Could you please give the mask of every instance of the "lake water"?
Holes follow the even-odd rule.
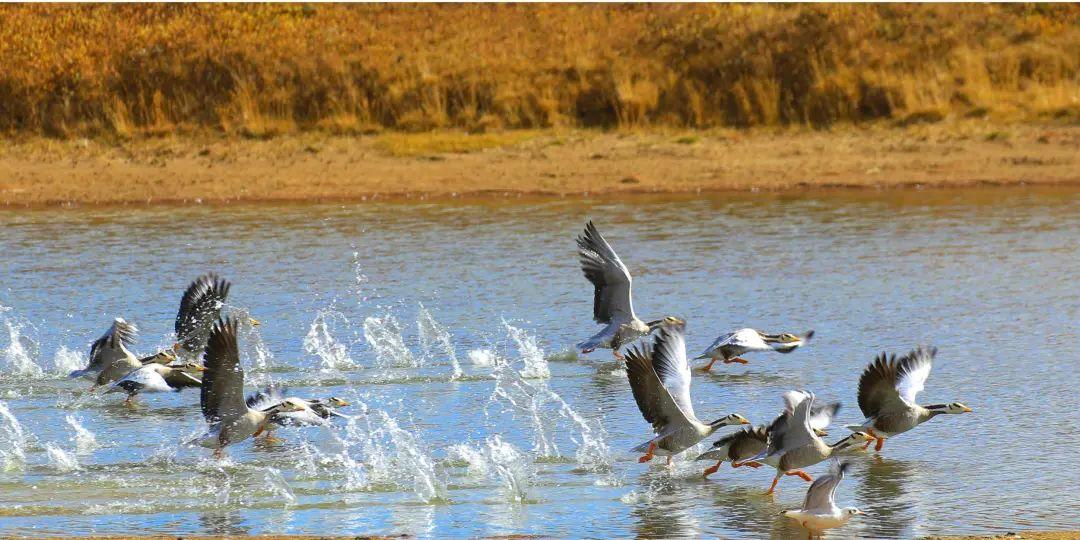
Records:
[[[942,417],[888,442],[881,457],[855,452],[853,472],[838,489],[838,502],[868,511],[829,538],[910,538],[929,534],[1075,528],[1080,519],[1080,461],[1077,451],[1080,320],[1080,189],[999,189],[627,197],[614,199],[497,199],[473,201],[0,210],[0,535],[119,534],[369,533],[462,536],[529,534],[563,537],[791,537],[800,533],[777,512],[801,504],[807,485],[797,478],[783,478],[776,497],[764,496],[772,471],[724,468],[704,482],[694,449],[672,467],[639,464],[629,449],[650,437],[620,368],[605,350],[578,359],[571,345],[597,330],[591,320],[591,290],[576,263],[574,236],[593,218],[635,275],[635,308],[643,318],[674,314],[688,319],[688,342],[695,355],[720,332],[750,326],[770,331],[818,331],[814,342],[790,355],[748,354],[749,365],[720,365],[692,381],[697,413],[708,420],[736,411],[759,423],[775,417],[783,391],[802,387],[844,403],[829,440],[861,418],[854,398],[859,372],[876,355],[933,343],[940,351],[920,403],[963,401],[975,414]],[[119,315],[139,325],[138,354],[166,347],[181,292],[194,277],[209,270],[231,279],[230,309],[248,312],[264,323],[241,336],[249,390],[271,380],[288,385],[293,396],[338,396],[354,403],[334,428],[281,429],[282,444],[234,444],[220,463],[205,450],[182,445],[204,429],[196,392],[143,396],[136,407],[123,407],[121,395],[85,396],[88,383],[63,376],[84,363],[89,344]]]

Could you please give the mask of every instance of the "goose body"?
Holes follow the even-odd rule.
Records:
[[[902,358],[881,354],[866,368],[860,378],[858,393],[859,408],[867,419],[861,424],[845,426],[854,431],[864,431],[877,441],[876,450],[880,452],[886,439],[908,431],[940,414],[959,414],[971,412],[971,409],[960,403],[941,404],[921,406],[915,402],[917,394],[922,391],[932,368],[932,361],[936,354],[936,349],[919,347]]]
[[[611,349],[616,358],[622,358],[619,348],[649,334],[661,325],[683,322],[675,317],[668,317],[646,323],[638,318],[633,311],[631,292],[632,280],[629,270],[590,220],[577,240],[579,258],[583,273],[594,287],[593,317],[596,322],[605,325],[598,333],[575,345],[582,354],[587,354],[598,348]]]
[[[855,507],[841,508],[835,504],[835,491],[849,466],[833,458],[829,473],[818,478],[809,488],[801,508],[783,512],[783,515],[796,521],[809,531],[809,535],[811,539],[816,535],[820,535],[823,530],[841,526],[848,522],[854,516],[863,513]]]
[[[209,426],[208,433],[197,441],[201,446],[215,449],[215,455],[220,457],[222,448],[259,434],[279,414],[298,411],[291,401],[283,401],[264,410],[251,409],[246,404],[243,392],[244,373],[240,365],[237,341],[237,321],[231,318],[225,321],[220,321],[212,327],[206,348],[204,358],[205,372],[200,394],[200,403],[203,414]]]
[[[191,361],[178,366],[169,366],[159,363],[151,362],[132,371],[112,384],[107,393],[125,391],[128,395],[128,402],[138,394],[148,392],[168,392],[179,391],[185,388],[201,387],[202,380],[192,374],[204,370],[202,366]]]
[[[810,330],[800,335],[787,333],[775,334],[768,334],[752,328],[745,328],[729,333],[720,335],[706,350],[694,359],[712,359],[703,369],[707,371],[711,369],[714,363],[719,359],[724,363],[748,363],[739,356],[748,352],[775,351],[781,353],[789,353],[807,343],[814,336],[814,331]]]
[[[767,429],[768,441],[765,449],[757,455],[747,459],[746,462],[756,462],[772,466],[777,470],[767,494],[773,493],[781,476],[798,476],[807,481],[812,481],[811,477],[800,469],[814,465],[853,445],[870,439],[866,433],[857,432],[833,444],[826,444],[818,434],[826,427],[836,410],[820,409],[816,419],[813,414],[815,397],[813,393],[805,392],[789,392],[783,395],[788,408]]]
[[[300,426],[327,425],[331,417],[346,417],[335,409],[351,405],[346,401],[335,397],[330,397],[326,399],[305,399],[294,397],[284,397],[284,390],[279,387],[271,385],[247,398],[246,403],[249,408],[254,410],[267,411],[284,402],[288,401],[295,410],[291,412],[281,412],[275,415],[266,428],[267,438],[272,438],[271,431],[277,426]]]
[[[750,423],[739,414],[732,414],[710,423],[702,423],[694,413],[690,393],[691,374],[685,351],[685,342],[682,323],[662,327],[654,345],[645,344],[631,349],[626,356],[626,370],[633,395],[645,420],[652,424],[655,437],[633,449],[646,454],[638,462],[650,461],[654,455],[662,455],[670,457],[687,449],[724,426]]]
[[[142,365],[138,358],[126,348],[134,342],[138,330],[136,326],[120,318],[116,318],[108,330],[99,338],[92,343],[87,367],[70,373],[68,377],[89,379],[94,382],[94,387],[105,385],[116,381]]]

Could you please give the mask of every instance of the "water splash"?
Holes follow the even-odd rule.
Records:
[[[73,371],[83,368],[86,363],[86,359],[80,352],[70,349],[65,346],[61,346],[55,353],[53,358],[51,371],[54,376],[60,376],[65,377]]]
[[[364,454],[369,466],[369,473],[373,480],[388,479],[406,488],[411,483],[412,490],[422,501],[431,502],[446,498],[445,484],[437,475],[434,461],[424,450],[424,446],[417,435],[400,427],[396,420],[384,411],[376,411],[364,417],[369,427],[364,446]]]
[[[535,337],[524,330],[511,325],[503,320],[504,326],[517,347],[519,355],[524,365],[520,375],[526,378],[550,378],[550,371],[542,349],[538,345]]]
[[[6,328],[8,336],[8,342],[6,347],[0,350],[0,368],[5,374],[19,378],[37,378],[43,376],[43,371],[36,361],[40,353],[40,345],[27,333],[34,328],[29,322],[11,315],[5,315],[5,313],[12,312],[12,308],[0,305],[0,315]]]
[[[425,358],[431,360],[438,353],[445,355],[451,363],[453,371],[451,379],[457,379],[461,377],[463,372],[454,349],[449,331],[442,325],[436,321],[429,311],[421,303],[417,319],[417,326],[421,345]]]
[[[19,470],[25,465],[26,461],[25,449],[29,441],[29,435],[12,413],[4,401],[0,401],[0,464],[4,465],[0,470],[7,471]]]
[[[495,435],[487,439],[484,455],[488,463],[486,472],[501,482],[503,488],[511,501],[520,503],[529,501],[529,487],[535,472],[526,455],[510,443],[503,440],[500,435]]]
[[[72,439],[76,446],[76,454],[83,455],[90,453],[94,450],[99,447],[95,435],[83,426],[71,413],[65,416],[65,420],[74,433]]]
[[[318,312],[303,342],[304,351],[319,357],[324,371],[333,371],[355,367],[355,364],[351,358],[347,346],[334,337],[334,332],[341,326],[347,328],[349,321],[344,315],[334,309],[325,309]]]
[[[483,367],[493,367],[498,361],[498,357],[494,352],[488,349],[473,349],[468,352],[467,356],[469,360],[474,366]]]
[[[370,280],[362,271],[360,254],[357,250],[352,253],[353,259],[353,270],[355,286],[353,291],[357,299],[358,304],[365,304],[370,298],[367,292],[367,284]]]
[[[297,499],[284,476],[278,469],[271,467],[265,467],[263,470],[265,476],[264,483],[271,493],[276,497],[284,500],[286,506],[294,504]]]
[[[365,339],[376,353],[376,365],[380,367],[418,367],[419,363],[417,359],[405,345],[400,324],[393,315],[388,314],[382,317],[369,317],[365,319],[363,326]]]
[[[76,457],[53,443],[49,442],[44,445],[50,465],[59,472],[69,472],[82,469],[81,468]]]

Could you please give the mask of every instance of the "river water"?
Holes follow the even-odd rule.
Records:
[[[674,314],[688,319],[688,344],[695,354],[723,331],[749,326],[769,331],[818,331],[814,342],[791,354],[748,354],[749,365],[721,365],[692,379],[695,408],[707,420],[738,411],[758,424],[779,412],[781,392],[802,387],[844,404],[829,440],[861,418],[854,398],[859,372],[875,355],[932,343],[940,350],[920,403],[963,401],[975,414],[941,417],[888,442],[881,456],[853,452],[853,472],[838,488],[838,503],[867,511],[829,538],[910,538],[928,534],[1075,528],[1080,516],[1080,459],[1077,454],[1080,317],[1080,190],[1064,188],[997,188],[958,190],[856,191],[573,199],[492,199],[469,201],[0,210],[0,535],[317,533],[476,536],[518,533],[563,537],[671,537],[782,538],[801,534],[777,512],[801,504],[807,485],[799,478],[784,478],[775,497],[766,497],[771,471],[724,468],[704,482],[694,448],[668,469],[660,459],[640,465],[629,449],[650,437],[619,366],[606,350],[575,356],[572,344],[592,334],[591,289],[578,268],[573,238],[593,218],[634,274],[635,308],[644,319]],[[196,392],[142,396],[135,407],[124,407],[121,395],[86,395],[87,384],[64,376],[84,362],[89,344],[119,315],[140,326],[137,354],[167,346],[180,294],[194,276],[213,270],[233,281],[228,310],[249,313],[263,324],[243,331],[241,346],[249,391],[272,380],[289,387],[291,395],[346,398],[352,417],[329,428],[281,429],[281,444],[238,443],[218,462],[206,450],[183,445],[204,430]]]

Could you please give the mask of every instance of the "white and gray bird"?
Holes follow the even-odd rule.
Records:
[[[179,365],[170,366],[157,362],[150,362],[132,371],[112,384],[106,393],[117,392],[126,392],[128,396],[124,403],[130,403],[133,398],[140,393],[155,392],[178,392],[185,388],[195,388],[201,386],[202,380],[195,375],[206,369],[196,362],[188,361]]]
[[[111,383],[121,378],[142,365],[138,358],[126,348],[134,343],[138,328],[133,324],[129,323],[122,318],[116,318],[108,330],[99,338],[92,343],[87,367],[70,373],[69,378],[83,378],[93,381],[92,389]]]
[[[759,462],[743,462],[766,449],[770,426],[786,426],[789,417],[793,415],[796,407],[806,396],[804,392],[790,391],[782,395],[786,408],[769,427],[763,426],[747,428],[721,438],[714,442],[710,450],[699,455],[695,460],[717,460],[716,464],[703,470],[703,477],[706,478],[717,471],[724,461],[731,461],[733,469],[744,465],[754,468],[760,467]],[[827,436],[826,429],[841,407],[839,401],[826,404],[814,404],[810,411],[810,427],[818,437]]]
[[[224,321],[219,320],[211,329],[204,357],[205,372],[200,395],[200,403],[203,414],[209,426],[208,433],[196,441],[202,446],[215,449],[215,457],[220,457],[225,446],[260,434],[279,414],[302,411],[292,401],[284,400],[264,410],[256,410],[246,406],[244,394],[244,373],[240,365],[237,338],[237,321],[231,318]]]
[[[696,444],[722,427],[750,423],[746,418],[737,414],[731,414],[709,423],[702,423],[695,415],[690,394],[691,372],[685,350],[684,324],[674,324],[662,326],[653,346],[647,343],[636,346],[628,351],[626,358],[626,370],[634,398],[645,420],[652,424],[655,437],[635,448],[634,452],[645,452],[638,462],[647,462],[655,455],[666,455],[669,465],[673,456]]]
[[[262,411],[266,411],[285,401],[290,401],[297,410],[293,412],[283,412],[275,415],[264,431],[266,433],[265,440],[271,441],[276,440],[272,433],[276,426],[303,426],[324,425],[328,424],[331,417],[349,418],[335,409],[351,405],[350,403],[337,397],[306,399],[295,397],[286,397],[284,388],[274,385],[269,385],[264,389],[259,391],[247,398],[246,403],[250,409]]]
[[[757,462],[772,466],[777,470],[767,494],[773,493],[781,476],[798,476],[809,482],[813,479],[801,469],[822,462],[835,454],[856,444],[870,440],[870,436],[865,433],[857,432],[833,444],[826,444],[817,433],[827,425],[826,417],[831,420],[832,414],[826,409],[817,409],[821,411],[817,416],[813,415],[815,395],[809,392],[789,392],[784,395],[785,401],[793,413],[780,415],[768,428],[768,442],[765,449],[755,456],[737,464],[741,465],[747,462]]]
[[[703,369],[708,372],[717,360],[721,360],[725,364],[734,363],[747,364],[748,362],[739,356],[748,352],[775,351],[781,353],[789,353],[807,343],[814,335],[813,329],[798,335],[789,333],[769,334],[750,328],[744,328],[720,336],[701,354],[694,360],[709,358],[710,362]]]
[[[577,240],[580,263],[584,274],[594,287],[593,317],[596,322],[605,325],[601,331],[575,346],[583,354],[587,354],[598,348],[612,349],[615,358],[624,359],[619,350],[622,346],[651,333],[662,325],[684,323],[680,318],[670,316],[647,322],[638,319],[633,310],[632,301],[632,279],[629,271],[610,245],[598,231],[590,220]]]
[[[921,406],[915,402],[916,395],[923,389],[932,367],[932,361],[936,354],[936,348],[924,348],[920,347],[901,358],[883,353],[867,366],[860,378],[858,390],[858,404],[866,419],[864,423],[845,426],[854,431],[864,431],[877,441],[875,449],[880,452],[886,439],[910,430],[938,415],[971,413],[972,409],[959,402]]]
[[[855,507],[839,508],[835,502],[835,493],[839,484],[844,477],[849,465],[834,458],[830,463],[829,473],[818,478],[809,487],[801,509],[783,511],[783,515],[796,521],[810,532],[808,539],[812,540],[816,536],[821,536],[823,530],[839,527],[846,524],[853,516],[864,513]]]

